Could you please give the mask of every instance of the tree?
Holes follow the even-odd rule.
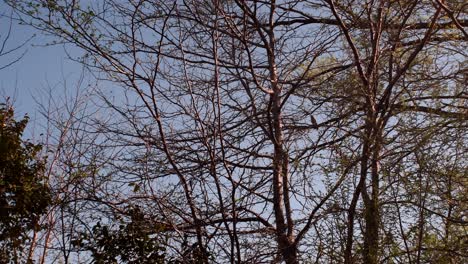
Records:
[[[48,188],[44,181],[43,175],[44,169],[44,161],[37,156],[42,146],[21,139],[21,137],[28,121],[27,117],[19,121],[15,121],[13,108],[9,104],[2,103],[0,106],[0,213],[0,258],[2,263],[18,263],[23,259],[29,259],[25,245],[29,239],[28,232],[32,231],[36,231],[42,228],[39,222],[40,217],[44,214],[51,200],[51,196]]]
[[[88,225],[100,218],[111,221],[130,205],[138,205],[155,226],[166,226],[164,233],[171,233],[164,246],[169,259],[181,258],[192,244],[201,263],[286,262],[377,263],[389,260],[417,263],[437,249],[426,247],[434,233],[447,231],[446,241],[452,241],[453,232],[467,221],[457,213],[462,208],[454,203],[430,203],[432,197],[452,197],[461,200],[458,188],[465,188],[450,171],[464,171],[462,150],[467,144],[459,135],[466,125],[466,12],[462,1],[372,1],[336,0],[256,1],[107,1],[103,4],[80,1],[8,1],[24,15],[26,22],[83,51],[77,59],[102,81],[96,91],[93,117],[75,131],[99,138],[83,143],[92,153],[73,167],[86,174],[74,183],[80,191],[76,199],[89,209],[74,216]],[[438,182],[432,169],[440,156],[452,160],[438,174],[445,180]],[[432,186],[447,186],[447,192]]]

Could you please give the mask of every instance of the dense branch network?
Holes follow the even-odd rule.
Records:
[[[102,239],[103,223],[119,237],[133,224],[135,208],[142,213],[137,232],[145,242],[156,237],[166,251],[162,261],[181,263],[379,263],[425,263],[448,259],[454,263],[466,257],[466,218],[463,214],[466,186],[463,179],[466,168],[466,129],[468,114],[466,83],[467,13],[464,1],[399,1],[308,0],[274,1],[212,0],[201,1],[63,1],[38,1],[30,6],[26,1],[6,1],[24,15],[24,21],[83,51],[83,56],[73,58],[84,64],[100,83],[93,91],[93,103],[72,119],[79,124],[68,130],[72,144],[59,140],[56,145],[78,151],[79,155],[53,169],[65,180],[57,183],[57,188],[71,187],[70,193],[64,193],[55,217],[74,223],[83,236],[62,226],[50,231],[68,237],[60,242],[47,241],[43,247],[53,249],[56,242],[62,245],[62,258],[71,261],[93,245],[109,241],[107,236]],[[145,259],[124,260],[115,251],[109,257],[135,264]],[[92,241],[93,230],[101,240]],[[92,251],[95,258],[106,252]]]

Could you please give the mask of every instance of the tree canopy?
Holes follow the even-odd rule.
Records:
[[[50,193],[48,188],[44,181],[43,174],[45,166],[44,161],[38,157],[38,153],[41,149],[41,145],[37,145],[22,139],[22,134],[28,122],[28,118],[26,117],[19,121],[14,120],[14,110],[10,105],[2,103],[0,106],[0,255],[1,263],[19,263],[21,259],[32,257],[26,253],[29,251],[25,244],[29,239],[29,232],[34,231],[38,231],[41,229],[40,218],[45,212],[50,202]]]

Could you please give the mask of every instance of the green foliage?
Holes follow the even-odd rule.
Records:
[[[40,216],[45,213],[47,208],[51,201],[50,191],[43,179],[44,164],[43,160],[39,160],[37,156],[42,146],[21,139],[21,137],[29,119],[26,117],[19,121],[15,121],[13,108],[6,104],[0,104],[0,263],[17,263],[24,253],[24,245],[27,241],[29,231],[42,229],[39,223]]]
[[[425,263],[452,264],[450,263],[465,263],[467,257],[466,253],[468,249],[467,242],[467,228],[463,227],[456,227],[458,232],[453,232],[453,235],[442,238],[432,233],[427,232],[423,238],[424,249],[421,255],[422,262]]]
[[[78,239],[74,241],[75,246],[81,249],[88,250],[92,253],[94,263],[104,264],[113,263],[122,263],[135,264],[139,263],[150,264],[155,264],[164,263],[165,254],[164,253],[165,249],[160,244],[160,240],[154,234],[161,230],[149,229],[148,224],[144,217],[144,213],[137,207],[128,210],[131,220],[129,223],[120,223],[118,230],[112,230],[111,226],[104,225],[99,222],[92,228],[92,234],[82,233]]]

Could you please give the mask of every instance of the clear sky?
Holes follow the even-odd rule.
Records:
[[[18,24],[18,22],[13,20],[11,33],[5,44],[4,52],[21,45],[30,38],[32,39],[23,47],[16,51],[4,56],[0,56],[0,68],[13,61],[24,53],[24,55],[19,61],[4,69],[0,70],[0,95],[2,102],[6,96],[12,98],[18,117],[27,113],[31,118],[31,122],[30,126],[35,126],[42,121],[37,113],[38,107],[38,101],[48,99],[44,91],[50,88],[54,89],[54,96],[63,96],[64,92],[64,80],[67,80],[67,89],[73,88],[73,80],[77,79],[81,72],[81,65],[68,59],[67,52],[72,52],[63,45],[46,46],[45,44],[52,42],[52,38],[46,36],[40,32],[28,26]],[[0,0],[0,48],[7,35],[10,22],[9,16],[12,15],[11,9]]]

